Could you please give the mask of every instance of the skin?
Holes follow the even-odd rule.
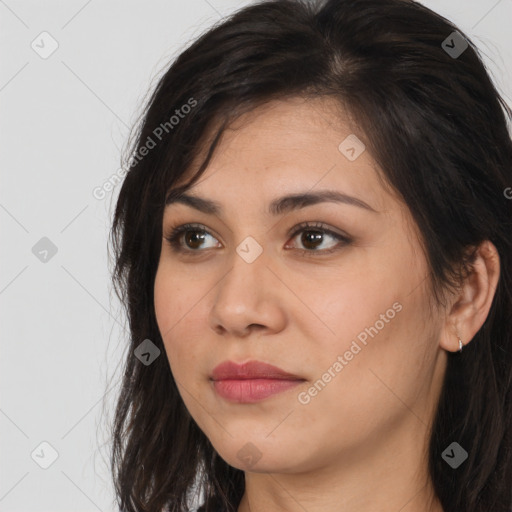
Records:
[[[331,99],[306,100],[295,98],[270,103],[242,116],[225,134],[205,173],[187,193],[220,202],[225,212],[212,216],[178,203],[167,206],[163,221],[163,236],[175,225],[198,223],[211,233],[200,239],[181,237],[182,247],[195,255],[187,257],[174,251],[164,237],[154,289],[155,310],[170,366],[186,408],[224,460],[245,472],[246,488],[238,512],[318,511],[418,512],[443,510],[433,492],[427,470],[429,432],[446,367],[448,351],[459,350],[457,333],[467,345],[486,319],[499,278],[499,257],[490,241],[481,245],[472,274],[458,293],[451,296],[445,309],[429,310],[428,268],[410,212],[378,179],[377,168],[367,149],[354,162],[346,158],[337,147],[351,133],[365,140],[346,116],[341,123]],[[224,400],[215,392],[209,377],[213,368],[227,359],[239,363],[254,359],[272,364],[306,380],[298,386],[254,404],[237,404]],[[361,199],[375,209],[376,213],[352,205],[323,202],[277,216],[265,212],[270,201],[284,194],[332,189]],[[358,335],[382,318],[395,302],[403,307],[377,331],[349,362],[344,355]],[[327,233],[317,241],[311,238],[317,227],[290,237],[287,232],[303,221],[325,223],[325,227],[353,239],[344,245]],[[340,357],[347,363],[306,405],[298,401]],[[250,264],[235,250],[250,235],[264,251]],[[256,456],[250,461],[237,456],[242,447]],[[322,251],[338,246],[338,250],[322,256]]]

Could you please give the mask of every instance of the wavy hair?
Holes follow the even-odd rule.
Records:
[[[382,178],[408,206],[421,236],[420,240],[428,265],[433,302],[441,305],[443,291],[458,286],[469,270],[476,246],[489,239],[499,251],[501,273],[487,320],[461,354],[450,354],[430,438],[428,471],[444,511],[507,512],[512,509],[512,241],[512,201],[506,192],[512,185],[512,142],[508,127],[512,113],[492,81],[473,42],[451,22],[418,3],[408,0],[267,0],[246,6],[204,32],[171,63],[152,92],[123,164],[128,169],[118,197],[110,237],[115,257],[112,282],[130,323],[121,393],[117,398],[112,434],[113,444],[111,462],[117,501],[122,511],[188,511],[193,490],[202,489],[203,511],[236,511],[245,489],[244,472],[225,463],[189,414],[181,398],[166,357],[159,357],[147,367],[133,353],[144,339],[150,339],[165,355],[165,348],[155,318],[153,287],[161,249],[163,208],[169,193],[203,150],[207,155],[195,175],[177,191],[190,187],[204,171],[227,126],[240,115],[270,101],[296,96],[308,98],[332,97],[357,123],[361,139],[382,171]],[[440,455],[454,439],[470,454],[464,464],[454,471]],[[468,44],[459,56],[448,50]]]

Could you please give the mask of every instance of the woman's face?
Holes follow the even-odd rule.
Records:
[[[185,194],[216,203],[218,212],[202,211],[182,202],[169,203],[163,216],[163,235],[186,223],[195,224],[174,241],[182,247],[178,251],[164,237],[154,289],[156,316],[172,372],[187,409],[221,456],[232,466],[246,471],[297,472],[367,460],[383,445],[420,451],[426,442],[427,427],[435,408],[446,363],[445,353],[439,346],[440,337],[445,336],[442,319],[428,312],[427,267],[409,211],[381,186],[370,154],[350,135],[363,137],[333,115],[335,105],[326,99],[307,101],[297,99],[275,102],[244,116],[226,134],[204,174]],[[212,380],[214,368],[227,360],[239,364],[255,360],[277,367],[294,376],[297,380],[259,379]],[[327,193],[349,196],[357,200],[280,200],[286,196]]]

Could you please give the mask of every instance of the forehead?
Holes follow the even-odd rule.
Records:
[[[336,101],[329,98],[290,98],[270,102],[240,116],[224,131],[207,168],[196,183],[189,189],[190,193],[205,196],[223,197],[244,195],[246,200],[255,195],[269,199],[288,193],[301,193],[308,190],[331,189],[358,197],[377,210],[387,209],[391,198],[387,197],[378,176],[378,167],[362,141],[365,137]],[[207,154],[208,146],[206,142],[188,171],[175,186],[186,183],[189,177],[194,174]],[[345,150],[354,149],[348,155],[355,158],[349,159]],[[207,141],[214,135],[212,131]]]

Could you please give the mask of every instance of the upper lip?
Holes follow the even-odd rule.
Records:
[[[214,381],[221,380],[231,380],[262,379],[299,380],[305,380],[300,377],[289,373],[275,366],[258,361],[249,361],[242,364],[238,364],[231,361],[225,361],[217,366],[213,369],[211,377]]]

